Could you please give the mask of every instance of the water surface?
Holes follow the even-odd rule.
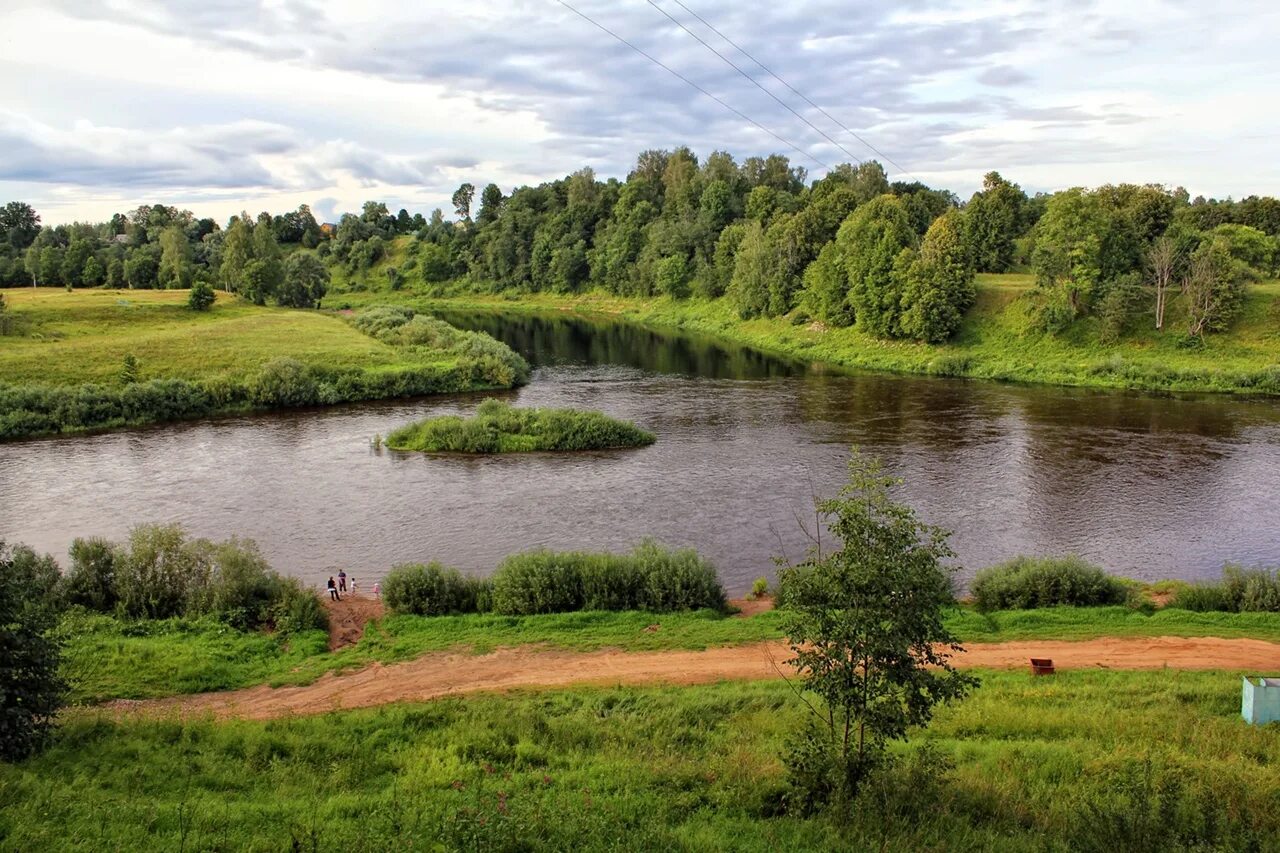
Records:
[[[472,572],[487,572],[507,553],[532,547],[626,549],[645,536],[696,547],[714,561],[734,593],[773,569],[773,558],[800,559],[813,529],[812,498],[839,488],[849,445],[858,444],[907,481],[901,492],[928,521],[955,530],[952,545],[966,571],[1019,554],[1079,553],[1116,571],[1142,578],[1214,576],[1225,561],[1280,564],[1280,407],[1274,402],[1215,397],[1176,398],[823,370],[708,340],[575,317],[476,313],[445,318],[501,337],[529,357],[536,369],[529,386],[501,396],[523,405],[582,406],[633,420],[659,436],[656,445],[636,450],[565,455],[533,454],[471,459],[374,450],[369,439],[425,415],[469,412],[484,396],[464,395],[206,420],[85,437],[57,438],[0,445],[0,536],[61,555],[76,534],[122,538],[136,521],[178,521],[198,536],[255,538],[275,566],[315,582],[342,568],[369,581],[397,562],[437,559]]]

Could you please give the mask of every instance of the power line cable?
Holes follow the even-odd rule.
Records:
[[[750,53],[727,36],[695,11],[691,9],[681,0],[672,0],[679,6],[722,39],[804,101],[887,162],[897,168],[905,175],[917,180],[911,173],[853,130],[840,121],[757,59]]]
[[[793,150],[824,168],[830,170],[830,166],[808,152],[756,121],[653,56],[563,0],[555,1],[602,31],[633,50],[707,97],[713,100],[742,119],[768,134]]]
[[[645,0],[653,7],[710,51],[763,92],[851,158],[861,164],[863,161],[807,118],[784,101],[684,24],[666,11],[654,0]]]

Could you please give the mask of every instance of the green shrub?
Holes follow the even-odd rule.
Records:
[[[116,596],[115,572],[118,550],[112,543],[100,538],[76,538],[70,547],[71,569],[64,579],[64,586],[68,603],[99,612],[110,612],[115,608]]]
[[[480,592],[485,583],[462,576],[458,570],[446,567],[437,562],[426,564],[407,564],[394,567],[382,581],[382,593],[387,606],[396,613],[432,616],[478,612]]]
[[[582,553],[553,553],[546,549],[509,556],[501,563],[492,579],[492,594],[494,611],[504,615],[522,615],[569,612],[581,610],[584,602],[582,568]]]
[[[1239,566],[1229,565],[1224,567],[1221,581],[1189,585],[1178,591],[1170,606],[1194,611],[1253,612],[1280,612],[1280,571],[1272,569],[1245,569]]]
[[[269,609],[270,621],[277,633],[286,635],[314,629],[329,630],[329,618],[316,594],[302,585],[297,579],[277,576],[273,601]]]
[[[752,584],[751,596],[756,599],[760,599],[766,596],[769,590],[769,584],[767,578],[763,577],[759,577]]]
[[[509,556],[498,568],[492,580],[493,611],[506,615],[522,615],[590,610],[646,610],[658,612],[710,608],[723,610],[726,598],[713,566],[691,549],[670,550],[648,540],[628,554],[536,551]]]
[[[61,646],[49,633],[54,617],[53,607],[40,597],[57,584],[56,567],[49,558],[37,558],[29,548],[8,549],[0,542],[0,649],[0,761],[14,761],[27,758],[44,744],[66,695],[66,686],[60,675]],[[23,585],[32,579],[41,586],[34,588]],[[47,571],[51,565],[56,576],[51,581]]]
[[[312,405],[319,402],[319,387],[314,374],[307,366],[292,358],[278,357],[266,363],[249,385],[250,398],[256,405],[276,407],[294,407]]]
[[[1126,603],[1129,596],[1129,586],[1121,579],[1109,575],[1102,569],[1074,556],[1057,558],[1018,557],[1008,562],[979,571],[970,587],[977,607],[980,611],[1049,607],[1062,605],[1091,606]]]
[[[598,412],[561,409],[518,409],[498,400],[486,400],[478,407],[474,416],[467,418],[451,415],[431,418],[398,429],[387,435],[386,444],[393,449],[428,452],[494,453],[506,452],[599,450],[641,446],[652,443],[656,437],[631,423],[612,419]]]
[[[196,281],[191,288],[188,299],[188,306],[195,311],[204,311],[212,307],[216,299],[216,295],[212,286],[207,281]]]

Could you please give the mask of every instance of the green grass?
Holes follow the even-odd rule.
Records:
[[[513,453],[517,452],[602,450],[640,447],[653,443],[657,437],[627,421],[616,420],[596,411],[580,411],[571,409],[517,408],[507,403],[493,399],[483,402],[472,417],[442,416],[427,419],[395,429],[386,439],[387,447],[402,451],[469,453]]]
[[[1024,274],[978,276],[976,301],[953,340],[940,345],[874,339],[853,329],[826,328],[813,324],[793,324],[788,317],[741,320],[727,300],[631,299],[600,294],[573,295],[523,294],[506,296],[458,295],[447,298],[392,294],[392,299],[418,305],[457,308],[477,307],[506,310],[573,310],[618,316],[644,324],[709,334],[769,352],[850,368],[1048,384],[1155,391],[1280,394],[1280,281],[1251,286],[1242,314],[1228,333],[1210,336],[1201,350],[1180,347],[1184,324],[1176,309],[1171,309],[1163,333],[1155,333],[1147,316],[1136,317],[1133,327],[1116,345],[1100,345],[1096,319],[1083,318],[1061,337],[1035,331],[1031,310],[1034,298],[1032,277]],[[368,294],[345,294],[343,300],[362,305]]]
[[[68,617],[62,629],[67,640],[66,671],[73,681],[75,702],[93,702],[117,698],[136,699],[264,684],[307,684],[325,673],[409,660],[429,652],[464,649],[482,654],[498,647],[533,645],[580,651],[607,649],[638,651],[709,648],[781,639],[782,614],[774,610],[743,619],[705,610],[690,613],[588,612],[531,616],[470,615],[429,617],[392,615],[369,625],[361,642],[330,654],[322,632],[310,632],[281,643],[267,635],[237,632],[210,620],[171,620],[149,623],[125,623],[106,616]],[[1166,608],[1150,616],[1124,607],[1064,608],[979,614],[968,608],[952,611],[946,622],[964,642],[983,643],[1036,639],[1081,640],[1100,637],[1188,636],[1243,637],[1280,642],[1280,613],[1200,613]]]
[[[982,685],[967,701],[940,710],[931,728],[896,750],[906,766],[873,784],[843,826],[828,817],[802,818],[785,813],[788,788],[779,755],[806,711],[781,682],[675,688],[530,691],[265,722],[134,720],[80,713],[65,721],[51,750],[19,766],[0,765],[0,848],[16,850],[699,850],[1095,850],[1272,849],[1280,831],[1280,762],[1275,729],[1251,727],[1239,721],[1239,678],[1227,673],[1079,671],[1038,680],[1022,673],[982,672]]]
[[[189,310],[186,291],[114,291],[41,288],[7,290],[4,297],[17,321],[17,334],[0,337],[0,381],[15,385],[65,386],[92,383],[117,387],[123,358],[130,353],[139,360],[140,380],[177,378],[190,380],[245,379],[275,357],[288,356],[308,365],[333,370],[376,370],[431,363],[449,367],[458,359],[448,355],[434,362],[364,335],[338,316],[314,311],[255,306],[219,292],[215,306],[205,313]]]

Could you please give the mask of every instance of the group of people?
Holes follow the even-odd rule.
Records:
[[[335,576],[330,576],[327,583],[327,589],[332,601],[341,601],[342,594],[348,592],[355,594],[357,590],[357,584],[353,575],[350,579],[350,585],[348,589],[348,577],[345,570],[340,570],[335,581]],[[380,582],[375,582],[372,588],[373,596],[380,597]]]

